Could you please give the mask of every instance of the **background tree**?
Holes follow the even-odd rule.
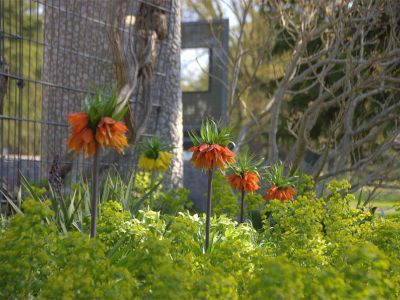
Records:
[[[368,0],[346,1],[233,1],[185,1],[188,8],[196,16],[223,16],[228,8],[235,19],[231,35],[231,51],[229,55],[230,80],[229,115],[231,123],[236,126],[238,136],[237,145],[238,150],[248,143],[254,151],[267,157],[269,164],[283,159],[292,172],[299,168],[312,175],[322,188],[325,181],[335,176],[349,175],[354,191],[366,185],[385,187],[398,187],[400,159],[396,147],[396,138],[400,133],[398,124],[400,109],[399,74],[400,54],[399,42],[400,34],[399,3],[395,1],[374,1]]]

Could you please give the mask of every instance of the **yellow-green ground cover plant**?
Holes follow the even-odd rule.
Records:
[[[187,196],[184,191],[179,194],[166,194],[160,190],[153,193],[152,203],[180,197],[179,204],[165,212],[152,210],[142,197],[148,192],[150,179],[143,176],[119,188],[115,187],[123,184],[114,177],[109,178],[100,198],[97,239],[88,239],[89,213],[80,207],[77,211],[83,216],[74,216],[71,227],[60,226],[64,219],[52,203],[51,196],[43,190],[40,198],[35,191],[27,193],[19,212],[10,219],[3,220],[0,238],[0,299],[400,299],[400,218],[394,217],[385,219],[366,210],[353,208],[349,205],[354,196],[347,192],[350,186],[346,180],[330,182],[323,197],[316,197],[311,179],[307,177],[297,188],[296,200],[292,201],[271,200],[265,203],[255,193],[248,201],[247,213],[255,209],[260,210],[262,228],[256,230],[249,221],[242,224],[237,223],[238,206],[225,212],[217,205],[231,203],[235,200],[222,194],[229,185],[218,175],[215,183],[215,203],[211,225],[209,250],[204,254],[205,216],[186,209]],[[75,196],[80,206],[85,206],[85,200]],[[80,187],[74,194],[89,193]],[[133,211],[136,201],[141,201],[140,207]],[[136,189],[138,184],[143,190]]]

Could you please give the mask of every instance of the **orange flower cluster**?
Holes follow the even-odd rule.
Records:
[[[118,122],[111,118],[107,117],[102,118],[97,126],[96,133],[94,135],[93,129],[89,127],[89,115],[85,112],[79,112],[79,113],[68,114],[68,122],[72,127],[72,131],[68,141],[68,147],[75,152],[78,153],[83,150],[87,156],[93,155],[96,150],[96,142],[102,147],[106,146],[115,148],[117,151],[122,152],[127,145],[127,139],[125,135],[128,129],[123,122]]]
[[[201,145],[190,147],[189,151],[193,152],[193,155],[191,161],[193,165],[199,168],[206,170],[211,170],[217,167],[221,169],[225,168],[226,164],[234,163],[235,161],[234,157],[235,153],[231,151],[228,147],[215,144],[210,145],[208,144],[199,144]]]
[[[115,148],[118,152],[122,153],[125,147],[128,145],[126,136],[125,135],[128,129],[124,123],[120,121],[118,122],[113,119],[109,117],[103,117],[100,121],[97,127],[96,132],[96,139],[100,146],[104,148],[106,146]]]
[[[227,176],[227,179],[232,188],[238,189],[239,190],[243,190],[247,192],[253,192],[259,189],[260,188],[258,184],[259,180],[259,178],[256,173],[252,172],[247,172],[242,176],[235,174],[231,174]]]
[[[78,153],[83,149],[86,155],[90,156],[94,154],[96,149],[96,144],[93,133],[92,129],[88,127],[89,119],[88,113],[83,112],[75,113],[68,115],[68,123],[72,126],[72,131],[70,136],[68,140],[68,147],[72,150]]]
[[[294,194],[295,196],[296,191],[295,189],[290,187],[284,188],[280,188],[276,185],[272,185],[267,191],[266,196],[265,194],[264,199],[268,201],[271,200],[278,199],[276,200],[284,201],[293,200]]]

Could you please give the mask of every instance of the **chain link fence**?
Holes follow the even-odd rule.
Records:
[[[118,22],[118,26],[111,22],[109,16],[110,7],[122,1],[84,0],[0,0],[0,178],[2,191],[14,193],[21,182],[22,176],[37,183],[46,178],[55,159],[60,168],[79,172],[85,164],[90,164],[90,160],[70,156],[65,146],[69,131],[66,118],[67,114],[81,109],[85,98],[96,86],[109,87],[116,81],[113,58],[107,33],[110,28],[119,31],[125,45],[134,43],[136,33],[134,30],[135,16],[141,4],[147,4],[156,8],[169,16],[171,1],[153,1],[135,0],[125,1],[123,9],[124,17]],[[145,133],[150,135],[157,130],[158,122],[157,115],[162,107],[160,99],[165,79],[165,69],[169,67],[159,59],[152,77],[152,84],[159,88],[150,91],[153,120]],[[143,99],[139,96],[142,90],[138,89],[130,102],[132,110],[139,115]],[[165,40],[159,42],[156,49],[159,55],[162,51]],[[102,165],[118,164],[104,158]],[[131,159],[127,154],[127,162]]]

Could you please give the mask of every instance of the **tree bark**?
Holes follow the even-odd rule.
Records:
[[[165,70],[165,77],[157,83],[152,89],[161,91],[162,95],[160,98],[159,121],[157,132],[164,139],[175,147],[173,151],[174,157],[171,168],[170,182],[171,186],[181,186],[183,183],[183,139],[182,113],[182,95],[180,85],[180,62],[181,40],[181,0],[172,0],[171,3],[167,38],[163,43],[159,59],[160,59],[161,69]]]

